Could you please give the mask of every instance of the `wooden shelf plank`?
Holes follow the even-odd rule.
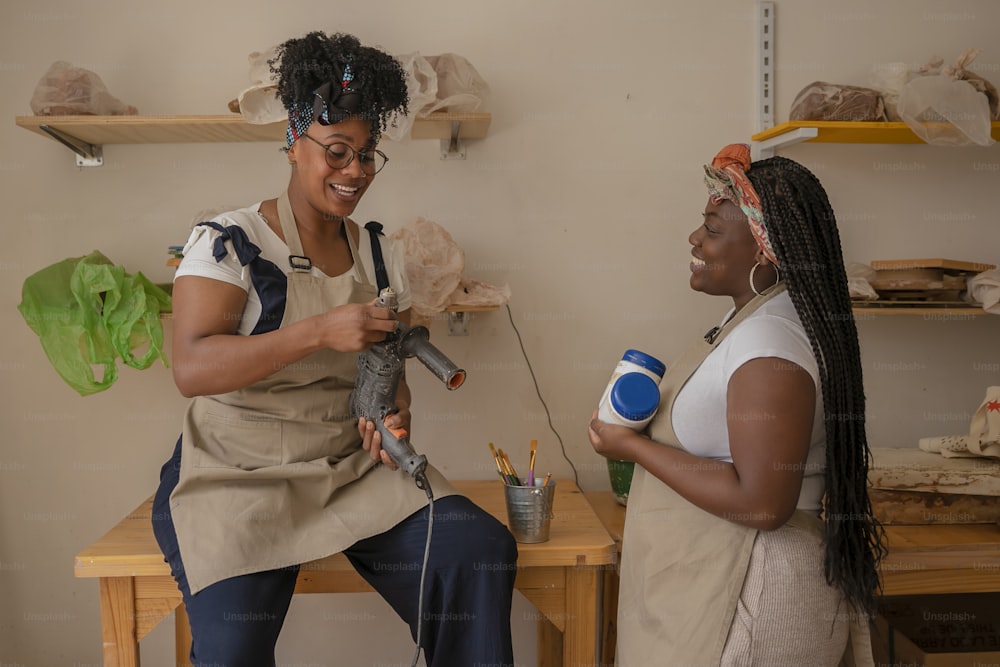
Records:
[[[239,114],[223,115],[116,116],[17,116],[16,125],[45,137],[50,137],[42,128],[47,126],[92,145],[119,144],[225,142],[284,141],[286,122],[257,125],[246,123]],[[490,113],[435,113],[415,119],[411,134],[414,139],[440,138],[451,138],[452,122],[460,122],[459,139],[480,139],[486,137],[491,119]]]
[[[491,312],[499,310],[500,306],[496,305],[470,305],[454,304],[446,307],[444,312]]]
[[[930,259],[871,260],[870,267],[875,270],[898,270],[928,268],[936,268],[959,271],[979,273],[997,268],[995,264],[938,258]]]
[[[906,123],[900,122],[788,121],[753,135],[751,140],[758,142],[774,138],[801,128],[816,128],[818,132],[817,136],[805,141],[822,143],[897,144],[924,144],[923,140],[912,131]],[[1000,140],[1000,122],[991,122],[991,135],[996,140]]]
[[[433,113],[428,116],[416,119],[411,130],[411,139],[450,139],[452,135],[452,123],[459,121],[460,125],[458,139],[481,139],[486,138],[491,120],[491,114],[479,112],[473,113]]]
[[[960,317],[964,318],[976,316],[984,316],[989,314],[980,307],[928,307],[906,306],[853,306],[852,311],[857,314],[880,315],[898,315],[948,317]]]
[[[196,115],[192,116],[21,116],[16,119],[17,125],[43,136],[49,137],[42,128],[48,126],[92,145],[118,144],[272,141],[282,141],[285,124],[281,122],[264,125],[254,125],[247,123],[238,115]]]

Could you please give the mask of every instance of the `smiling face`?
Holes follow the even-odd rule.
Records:
[[[338,123],[325,126],[317,122],[312,123],[304,136],[295,141],[288,151],[289,159],[294,165],[293,176],[297,187],[311,207],[326,218],[344,218],[351,215],[374,178],[374,174],[367,174],[362,167],[362,159],[357,153],[347,166],[339,169],[331,168],[327,162],[325,146],[338,142],[348,145],[356,151],[374,148],[371,138],[371,123],[361,119],[348,119]]]
[[[693,247],[692,253],[690,286],[695,290],[712,295],[731,296],[740,308],[754,296],[749,284],[749,272],[762,254],[750,230],[746,216],[735,204],[727,199],[716,205],[710,201],[705,207],[703,224],[690,234],[689,241]]]

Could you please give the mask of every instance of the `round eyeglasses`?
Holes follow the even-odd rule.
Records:
[[[369,175],[377,174],[385,165],[388,159],[386,155],[377,149],[372,149],[357,151],[348,144],[341,142],[335,142],[328,145],[322,143],[308,134],[299,135],[309,139],[324,149],[325,157],[328,166],[333,169],[344,169],[352,162],[357,154],[362,171]]]

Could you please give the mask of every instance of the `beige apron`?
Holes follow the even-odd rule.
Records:
[[[618,617],[618,664],[622,667],[649,667],[653,665],[719,665],[743,585],[758,530],[722,519],[695,506],[637,464],[630,489],[623,540]],[[785,290],[783,282],[746,303],[710,340],[700,339],[672,365],[660,384],[661,403],[648,432],[656,442],[683,449],[672,428],[671,415],[676,396],[705,358],[734,327],[771,298]],[[822,524],[816,517],[798,510],[787,523],[822,535]],[[861,654],[867,645],[868,665],[871,661],[870,644],[861,643]],[[867,627],[860,627],[867,642]]]
[[[184,418],[180,480],[171,497],[171,510],[185,572],[192,594],[221,579],[298,564],[339,552],[360,540],[384,532],[427,504],[426,496],[405,473],[374,464],[362,447],[355,420],[349,416],[349,399],[356,375],[357,354],[322,350],[285,367],[249,387],[224,394],[193,398]],[[287,279],[287,298],[281,327],[348,303],[370,302],[377,294],[360,261],[354,235],[345,229],[359,280],[352,270],[333,278],[313,276],[308,268],[293,269]],[[278,200],[278,214],[290,255],[303,257],[302,246],[286,194]],[[430,465],[426,471],[436,498],[456,493],[454,488]]]

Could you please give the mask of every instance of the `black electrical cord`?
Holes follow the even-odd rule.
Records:
[[[422,471],[414,476],[417,487],[425,491],[428,499],[428,527],[419,587],[418,604],[418,618],[416,636],[416,649],[410,667],[416,667],[422,647],[421,642],[425,581],[430,549],[434,517],[434,502],[433,493],[426,476]],[[532,366],[525,349],[521,335],[514,321],[509,303],[506,308],[511,325],[516,335],[522,355],[527,365],[538,397],[545,411],[549,428],[558,440],[562,455],[572,469],[575,483],[579,487],[579,479],[576,467],[567,454],[562,437],[555,428],[552,422],[550,410],[541,394],[538,382]]]
[[[509,304],[506,304],[507,313],[512,327],[517,337],[520,348],[529,370],[538,397],[546,413],[549,428],[555,435],[559,443],[563,457],[569,464],[573,472],[575,484],[581,488],[576,467],[568,456],[562,439],[560,435],[553,425],[549,409],[541,394],[537,380],[530,361],[527,355],[520,333],[515,324]]]

